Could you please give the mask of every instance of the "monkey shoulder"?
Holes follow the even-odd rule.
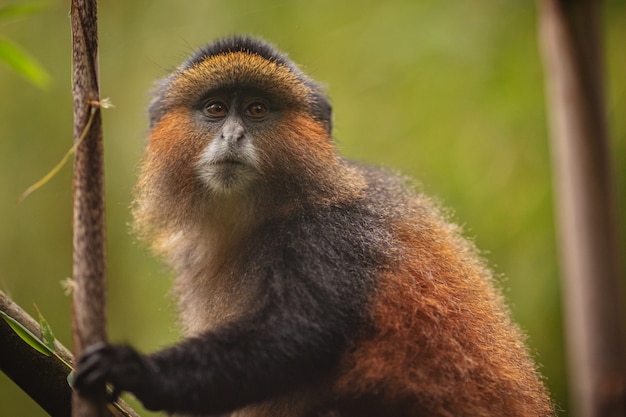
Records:
[[[359,200],[346,203],[321,207],[307,207],[280,218],[267,222],[252,235],[242,256],[257,265],[256,272],[266,275],[272,279],[289,279],[326,285],[330,285],[334,282],[342,284],[349,281],[362,282],[368,281],[377,268],[383,264],[388,244],[388,231],[380,218]]]
[[[403,234],[426,238],[435,223],[447,224],[437,204],[414,189],[409,179],[386,170],[350,162],[345,163],[352,169],[356,169],[365,180],[366,188],[352,199],[316,205],[304,205],[284,216],[276,216],[259,227],[250,237],[242,256],[266,270],[274,264],[277,270],[284,271],[318,281],[329,279],[338,282],[373,280],[381,270],[396,262],[401,255]]]

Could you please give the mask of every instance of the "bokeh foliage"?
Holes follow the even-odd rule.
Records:
[[[100,2],[100,59],[102,96],[111,98],[116,107],[104,113],[108,226],[109,330],[112,341],[129,342],[148,352],[177,340],[174,306],[168,295],[170,273],[129,234],[129,204],[147,125],[145,111],[153,81],[181,62],[190,51],[217,37],[235,33],[258,34],[280,46],[313,77],[325,83],[335,109],[335,134],[342,152],[352,158],[392,167],[418,179],[425,191],[438,196],[475,241],[496,270],[517,321],[524,328],[550,388],[561,407],[567,409],[566,378],[553,207],[548,131],[545,112],[543,76],[537,41],[536,8],[534,2],[511,0],[439,1],[435,0],[341,1],[232,0],[226,1],[109,0]],[[35,301],[63,343],[70,344],[70,303],[59,283],[71,274],[71,199],[70,166],[19,206],[16,201],[21,192],[47,172],[71,146],[72,131],[69,2],[47,0],[45,12],[0,26],[1,34],[25,47],[48,70],[53,80],[43,92],[4,67],[0,67],[0,287],[31,313]],[[608,90],[607,105],[621,215],[625,208],[626,165],[626,3],[616,0],[605,2],[604,11]],[[35,416],[46,415],[4,376],[0,374],[0,414],[10,416]]]
[[[30,54],[21,47],[6,39],[0,38],[0,61],[28,80],[32,83],[42,88],[46,87],[50,81],[50,76]],[[15,19],[37,13],[43,10],[43,5],[35,3],[26,3],[22,4],[15,4],[7,6],[0,6],[0,25]]]

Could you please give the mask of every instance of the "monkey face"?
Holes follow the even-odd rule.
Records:
[[[202,101],[197,113],[197,119],[204,129],[209,132],[210,139],[200,154],[195,166],[196,172],[200,179],[210,190],[220,193],[243,191],[253,184],[261,171],[257,139],[262,135],[262,131],[275,117],[270,101],[259,94],[249,91],[227,91],[225,92],[211,92]]]
[[[305,75],[285,56],[251,39],[237,38],[234,42],[217,43],[200,50],[169,76],[159,82],[149,109],[150,135],[142,167],[142,174],[138,184],[137,215],[148,223],[162,222],[176,224],[182,220],[205,216],[220,208],[227,212],[242,202],[238,199],[269,201],[278,206],[293,204],[293,193],[307,190],[306,197],[316,195],[314,190],[325,187],[326,181],[334,183],[338,178],[333,167],[340,165],[331,136],[331,107],[320,86]]]

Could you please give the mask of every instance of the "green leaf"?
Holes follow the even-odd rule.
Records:
[[[17,45],[10,42],[5,39],[0,39],[0,61],[4,62],[16,72],[21,75],[32,83],[41,88],[45,88],[50,84],[51,77],[36,60],[30,56],[27,52]]]
[[[46,9],[47,5],[42,4],[38,3],[30,3],[26,4],[19,4],[0,7],[0,21],[5,21],[13,18],[26,16],[38,13]]]
[[[40,327],[42,335],[43,342],[50,350],[54,352],[56,350],[55,345],[55,337],[49,324],[45,319],[40,311],[35,304],[35,308],[38,314]]]
[[[0,315],[15,332],[19,337],[36,350],[46,356],[49,356],[54,354],[43,342],[27,329],[20,323],[2,311],[0,311]]]

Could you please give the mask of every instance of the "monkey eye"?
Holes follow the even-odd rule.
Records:
[[[228,106],[223,101],[219,100],[212,100],[207,102],[204,108],[204,112],[207,116],[217,118],[225,117],[228,112]]]
[[[266,116],[269,112],[269,108],[267,104],[261,101],[254,101],[247,105],[246,110],[247,115],[251,116],[251,117],[256,119],[260,119]]]

